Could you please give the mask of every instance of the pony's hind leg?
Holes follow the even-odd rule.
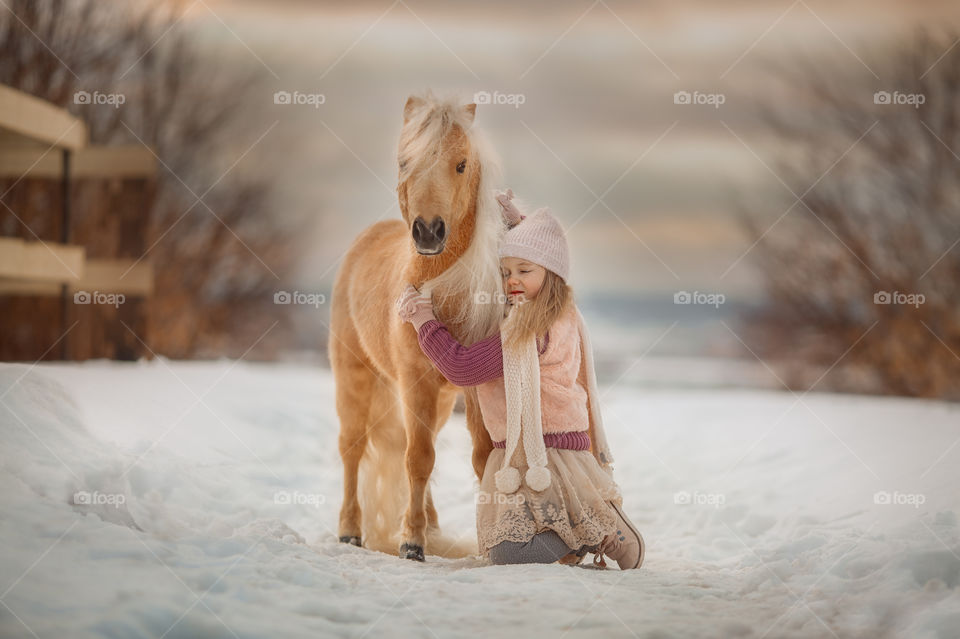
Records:
[[[360,359],[348,348],[336,339],[331,344],[331,359],[335,362],[334,369],[336,381],[336,407],[340,422],[338,443],[340,456],[344,467],[344,494],[340,512],[338,534],[340,542],[361,546],[361,511],[358,500],[358,467],[367,446],[370,399],[376,383],[376,376],[368,364]]]
[[[477,396],[476,387],[464,388],[466,421],[473,443],[472,462],[478,481],[482,481],[488,457],[493,449],[492,441],[484,423]]]
[[[435,434],[442,428],[453,411],[459,391],[453,392],[441,392],[438,398],[437,415]],[[434,504],[429,482],[425,489],[425,506],[427,527],[439,529],[438,515]]]

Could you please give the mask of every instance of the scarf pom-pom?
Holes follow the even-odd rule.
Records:
[[[509,466],[501,469],[495,473],[495,481],[497,489],[503,493],[514,493],[520,487],[520,473],[515,467]]]
[[[538,492],[544,490],[551,485],[551,473],[547,467],[532,467],[527,470],[525,477],[527,485],[533,490]]]

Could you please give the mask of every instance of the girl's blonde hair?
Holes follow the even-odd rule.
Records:
[[[542,287],[535,298],[507,306],[505,318],[501,327],[503,347],[510,350],[516,350],[532,335],[540,341],[552,325],[568,308],[569,304],[573,303],[573,289],[550,269],[546,269],[545,277]]]

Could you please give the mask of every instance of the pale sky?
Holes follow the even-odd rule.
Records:
[[[917,25],[960,24],[960,4],[953,2],[686,2],[633,3],[617,2],[358,2],[344,3],[207,0],[194,4],[188,19],[209,46],[226,49],[237,66],[262,69],[269,80],[260,115],[250,123],[250,140],[237,142],[237,155],[275,122],[279,123],[237,169],[255,171],[259,162],[281,162],[285,170],[275,210],[308,210],[315,214],[314,250],[303,258],[303,288],[329,288],[339,257],[359,231],[378,219],[397,216],[395,155],[403,105],[409,95],[430,88],[439,93],[489,91],[522,96],[523,105],[480,105],[475,126],[484,128],[503,159],[506,184],[534,206],[549,206],[568,227],[602,195],[604,199],[570,230],[574,288],[631,293],[698,289],[751,298],[759,282],[747,253],[750,243],[732,221],[731,197],[737,192],[768,205],[771,222],[791,204],[788,194],[765,164],[777,146],[762,138],[751,113],[755,101],[769,87],[762,68],[766,61],[788,62],[792,56],[818,57],[883,80],[883,69],[868,61]],[[323,105],[273,105],[274,90],[324,94]],[[723,95],[723,105],[673,103],[677,91]]]

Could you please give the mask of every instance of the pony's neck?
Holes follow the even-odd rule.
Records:
[[[437,312],[447,319],[452,334],[464,344],[469,345],[487,336],[500,323],[489,320],[485,323],[481,319],[495,305],[489,291],[485,290],[472,289],[467,291],[451,289],[436,296],[440,302],[437,307]],[[470,314],[465,316],[463,310],[468,310]]]
[[[467,254],[455,263],[440,276],[424,283],[424,286],[432,295],[436,315],[447,327],[455,338],[466,346],[486,337],[498,328],[503,316],[504,306],[499,301],[502,297],[493,286],[490,278],[477,277],[478,268],[486,268],[484,264],[471,264],[471,255]]]

